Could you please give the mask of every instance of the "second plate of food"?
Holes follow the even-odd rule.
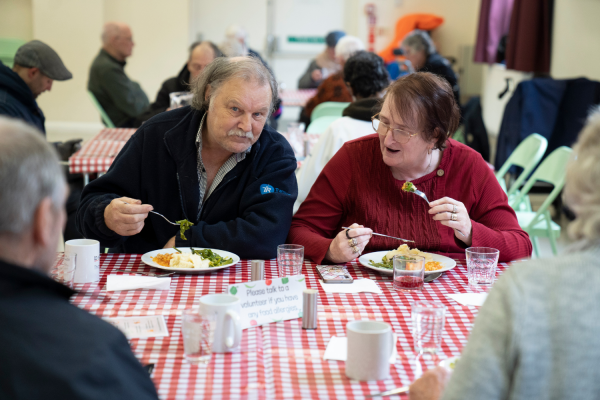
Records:
[[[382,258],[390,251],[380,251],[362,255],[359,259],[359,262],[365,267],[381,273],[387,275],[393,275],[393,269],[374,266],[370,264],[371,262],[378,263],[382,263]],[[439,261],[442,267],[443,268],[439,269],[430,271],[425,270],[425,275],[428,275],[440,272],[444,272],[448,271],[452,269],[456,266],[456,262],[452,259],[448,257],[431,253],[424,253],[431,255],[433,261]]]
[[[168,265],[173,255],[181,253],[187,255],[192,253],[192,248],[187,247],[173,249],[175,248],[155,250],[145,253],[142,257],[142,261],[147,265],[164,270],[187,273],[208,273],[230,267],[240,261],[240,257],[233,253],[224,250],[200,248],[193,248],[196,253],[200,252],[200,262],[196,259],[188,260],[182,260],[172,267]]]

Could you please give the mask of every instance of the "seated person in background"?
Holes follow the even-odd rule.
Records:
[[[193,105],[159,114],[145,123],[127,143],[116,158],[108,172],[85,187],[78,212],[78,227],[85,237],[99,240],[102,245],[128,253],[143,253],[165,247],[198,247],[222,249],[233,252],[244,258],[270,259],[275,257],[277,245],[284,243],[291,223],[293,204],[298,193],[295,175],[296,159],[291,147],[283,136],[265,124],[277,98],[277,83],[268,69],[258,60],[252,57],[232,59],[222,57],[216,59],[205,68],[193,85]],[[185,233],[186,241],[179,236],[179,229],[155,214],[147,214],[153,208],[171,221],[188,220],[195,225]]]
[[[249,55],[258,59],[264,64],[268,66],[267,64],[258,52],[250,48],[248,44],[248,34],[246,30],[242,27],[238,25],[230,25],[226,30],[226,39],[225,43],[231,43],[235,42],[239,44],[239,46],[234,46],[240,50],[235,51],[240,54],[230,55],[233,56],[245,56]]]
[[[414,30],[405,37],[402,42],[401,49],[403,54],[412,65],[415,71],[426,72],[430,72],[440,76],[447,80],[453,91],[456,102],[460,105],[460,94],[457,76],[448,61],[437,53],[435,45],[426,31],[418,30]]]
[[[88,90],[92,92],[115,126],[120,127],[138,127],[141,123],[138,117],[149,109],[149,100],[139,84],[129,79],[124,70],[127,58],[131,55],[134,44],[130,28],[126,24],[111,22],[104,25],[102,36],[102,48],[91,65],[88,86]]]
[[[335,57],[335,47],[340,39],[345,36],[345,33],[341,31],[332,31],[325,37],[326,49],[313,60],[310,63],[307,70],[299,80],[298,85],[298,89],[304,89],[317,88],[324,79],[331,75],[336,73],[342,69]]]
[[[156,114],[166,111],[170,106],[170,93],[177,92],[186,92],[190,90],[190,83],[199,75],[201,71],[217,57],[221,57],[224,55],[215,44],[209,41],[197,42],[191,45],[189,58],[186,64],[176,77],[168,78],[162,85],[157,95],[155,102],[150,105],[150,109],[139,118],[144,122]]]
[[[347,60],[344,67],[343,76],[354,100],[343,112],[343,117],[333,122],[321,136],[297,174],[298,186],[298,198],[294,206],[295,213],[307,196],[312,186],[324,167],[345,142],[373,133],[371,118],[378,110],[383,94],[389,83],[389,78],[382,58],[372,52],[360,51]]]
[[[310,124],[312,112],[316,106],[324,102],[332,101],[337,102],[352,102],[352,95],[344,80],[343,68],[345,63],[352,55],[361,50],[364,50],[364,45],[360,39],[352,36],[344,36],[338,42],[335,47],[335,57],[341,67],[341,70],[325,79],[319,86],[316,95],[309,100],[302,111],[300,117],[300,122],[304,122],[307,127]]]
[[[352,260],[364,252],[387,250],[398,247],[397,241],[377,236],[371,237],[372,231],[416,241],[411,246],[424,251],[448,254],[452,257],[464,258],[464,248],[472,246],[493,247],[500,250],[500,260],[504,262],[531,256],[532,246],[529,237],[520,227],[515,214],[496,178],[479,153],[449,138],[449,133],[455,132],[459,121],[459,110],[450,87],[444,79],[431,73],[414,73],[403,77],[391,84],[385,95],[381,112],[373,116],[373,128],[377,133],[345,143],[324,168],[294,217],[287,242],[304,245],[306,257],[319,264],[326,260],[332,263],[344,263]],[[420,196],[401,190],[405,182],[411,182],[432,201],[428,204]],[[344,226],[353,228],[346,231],[340,229]]]
[[[567,168],[564,195],[566,204],[575,212],[576,218],[568,227],[569,234],[576,242],[561,256],[515,264],[508,269],[493,286],[476,319],[468,341],[444,392],[447,372],[439,367],[427,372],[410,387],[410,400],[437,400],[443,390],[443,400],[500,399],[600,399],[600,371],[597,367],[600,356],[600,347],[589,344],[597,340],[600,317],[597,306],[600,302],[600,291],[595,283],[600,281],[600,187],[597,183],[600,179],[600,114],[597,110],[584,129],[575,145],[571,163]]]
[[[403,53],[401,49],[394,49],[393,53],[396,59],[385,66],[387,70],[391,80],[395,80],[402,76],[415,72],[413,67],[411,63],[402,55]]]
[[[72,78],[72,74],[66,68],[57,53],[42,41],[33,40],[20,47],[15,55],[14,64],[12,70],[0,62],[0,114],[22,120],[35,127],[45,134],[45,118],[35,99],[42,93],[51,90],[53,80],[64,81]]]
[[[132,352],[125,336],[110,324],[69,303],[69,298],[76,292],[50,279],[48,274],[56,259],[56,251],[65,219],[64,205],[68,190],[55,152],[44,140],[39,131],[19,121],[0,117],[0,223],[0,318],[2,325],[0,332],[0,398],[17,400],[54,399],[158,399],[153,383]]]

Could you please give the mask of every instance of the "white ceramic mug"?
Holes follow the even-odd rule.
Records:
[[[84,283],[99,282],[99,269],[100,245],[97,240],[85,239],[76,239],[65,242],[65,256],[69,257],[76,254],[77,260],[77,266],[75,271],[74,282],[77,283]]]
[[[347,356],[345,372],[347,377],[354,380],[365,381],[383,380],[390,376],[390,358],[394,350],[394,336],[390,325],[384,322],[363,320],[349,322],[346,326],[347,342]]]
[[[199,315],[207,315],[214,314],[216,317],[216,327],[214,335],[213,348],[213,352],[220,353],[232,352],[240,345],[242,333],[241,318],[240,319],[241,309],[241,302],[237,297],[227,294],[211,294],[200,297]]]

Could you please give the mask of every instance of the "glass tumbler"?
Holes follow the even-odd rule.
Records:
[[[466,249],[467,273],[469,286],[474,289],[491,286],[494,282],[497,264],[499,257],[499,250],[485,247],[470,247]]]
[[[418,301],[411,304],[411,314],[413,339],[415,352],[420,354],[425,353],[436,354],[441,348],[442,336],[444,328],[446,306],[435,302],[425,301]]]
[[[50,271],[50,277],[57,282],[62,284],[72,289],[73,289],[73,285],[76,266],[77,260],[77,254],[65,254],[58,262]]]
[[[182,319],[182,332],[184,344],[184,355],[186,360],[192,364],[208,364],[212,355],[212,347],[214,339],[214,335],[216,326],[216,319],[215,315],[200,315],[196,309],[188,309],[183,312]]]
[[[301,274],[302,267],[304,259],[304,248],[302,245],[288,244],[279,245],[277,249],[278,275],[280,277],[292,276]]]
[[[393,259],[393,286],[395,290],[410,291],[421,291],[424,284],[425,258],[421,256],[395,256]]]

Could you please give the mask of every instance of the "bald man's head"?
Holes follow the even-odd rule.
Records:
[[[222,54],[216,45],[208,41],[204,41],[194,46],[191,51],[187,66],[188,70],[190,73],[190,80],[192,80],[200,74],[202,70],[216,58],[222,56]]]
[[[119,61],[124,61],[127,57],[131,56],[134,44],[130,27],[127,24],[119,22],[109,22],[104,25],[102,35],[103,49]]]

